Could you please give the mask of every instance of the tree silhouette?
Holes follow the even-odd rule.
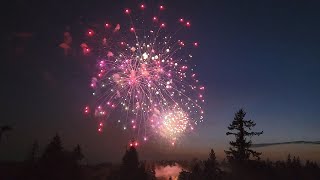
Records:
[[[26,160],[25,159],[23,166],[22,177],[24,177],[24,179],[37,179],[37,165],[38,161],[39,145],[37,141],[34,141],[34,142],[31,147],[31,150],[28,152]]]
[[[141,163],[139,166],[137,174],[136,178],[137,176],[137,179],[146,180],[148,179],[148,175],[146,171],[145,163]]]
[[[65,174],[66,172],[64,155],[63,149],[60,137],[57,135],[55,135],[48,145],[46,147],[40,159],[40,178],[47,179],[64,179]]]
[[[137,170],[139,166],[138,155],[138,154],[135,147],[133,146],[131,146],[128,151],[127,149],[126,152],[122,160],[122,168],[126,171]]]
[[[288,165],[286,166],[291,166],[292,161],[291,158],[291,154],[288,154],[286,164]]]
[[[124,180],[135,179],[139,179],[144,180],[142,179],[147,179],[147,174],[145,171],[145,167],[144,163],[140,164],[139,163],[138,154],[135,147],[133,146],[129,146],[131,147],[127,150],[126,151],[124,156],[122,160],[122,163],[120,173],[120,179]]]
[[[190,178],[190,173],[184,170],[183,170],[179,173],[178,180],[189,180],[190,179],[189,176]]]
[[[13,130],[12,129],[12,127],[7,125],[3,125],[5,126],[0,126],[0,141],[1,143],[2,135],[3,133],[9,131]]]
[[[32,145],[31,150],[27,158],[27,160],[32,162],[36,162],[36,161],[38,157],[39,149],[39,145],[37,141],[35,141]]]
[[[309,160],[307,160],[305,166],[305,168],[310,169],[318,169],[319,168],[316,162],[313,162]]]
[[[234,135],[236,140],[228,143],[232,146],[229,148],[230,149],[225,151],[226,154],[229,161],[241,162],[245,161],[249,159],[251,155],[259,159],[259,157],[261,153],[254,151],[250,148],[252,144],[252,141],[247,139],[246,137],[258,136],[262,134],[263,132],[264,131],[258,132],[247,131],[252,129],[256,124],[251,120],[245,120],[244,118],[246,114],[243,109],[240,109],[235,115],[234,119],[230,125],[229,124],[228,129],[231,131],[226,133],[226,135]]]
[[[196,161],[196,162],[192,168],[192,171],[190,175],[190,179],[194,180],[199,179],[203,179],[203,173],[201,167],[200,161]]]
[[[156,175],[155,177],[156,173],[155,168],[155,164],[153,163],[150,168],[149,171],[150,176],[150,180],[152,180],[156,179]]]
[[[64,151],[63,150],[61,139],[59,135],[57,133],[53,138],[52,140],[47,146],[45,150],[44,155],[45,156],[49,154],[60,154]]]
[[[78,162],[80,162],[84,157],[84,156],[81,149],[80,145],[78,144],[73,150],[72,155],[75,161],[76,160]]]
[[[213,149],[211,149],[209,156],[209,157],[204,163],[204,179],[206,180],[217,179],[219,175],[221,170],[218,167],[218,162],[217,162],[215,153]]]
[[[76,147],[73,152],[68,151],[64,150],[60,137],[56,134],[54,137],[45,149],[41,157],[39,162],[40,174],[40,179],[57,180],[57,179],[61,180],[68,179],[81,179],[83,178],[80,165],[78,164],[78,160],[81,160],[83,157],[80,146]]]

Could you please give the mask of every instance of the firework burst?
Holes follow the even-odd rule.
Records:
[[[178,29],[173,31],[169,31],[166,23],[158,16],[140,16],[133,18],[131,9],[125,9],[124,13],[128,18],[128,23],[116,23],[113,25],[109,22],[104,24],[104,27],[87,30],[87,40],[81,46],[85,55],[93,55],[97,60],[96,71],[94,76],[91,81],[90,85],[94,90],[93,94],[96,99],[96,104],[94,113],[94,117],[99,121],[98,131],[102,132],[103,126],[105,121],[116,121],[121,125],[123,130],[131,129],[135,138],[142,138],[145,142],[149,137],[157,134],[175,143],[182,134],[189,130],[193,130],[193,127],[203,120],[203,112],[202,105],[204,101],[203,96],[204,86],[200,85],[193,67],[194,66],[190,66],[192,58],[190,47],[197,47],[199,42],[189,42],[179,39],[180,32],[187,29],[191,26],[190,22],[180,18],[176,19],[179,26],[172,26]],[[141,11],[146,11],[146,5],[140,5]],[[162,12],[165,8],[162,4],[158,10]],[[89,113],[89,107],[86,107],[84,112]],[[111,117],[115,113],[117,118]]]
[[[186,128],[190,128],[190,130],[193,130],[192,124],[190,120],[189,119],[188,114],[178,107],[175,106],[172,110],[168,110],[168,111],[161,114],[159,118],[159,122],[161,122],[157,128],[157,130],[160,135],[173,143],[188,129]]]

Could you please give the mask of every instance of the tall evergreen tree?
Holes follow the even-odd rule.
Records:
[[[259,159],[259,156],[262,154],[251,149],[250,148],[252,144],[252,141],[247,139],[247,137],[251,138],[253,136],[258,136],[264,133],[262,132],[264,131],[258,132],[254,132],[250,130],[256,125],[253,120],[245,120],[244,118],[246,114],[246,112],[242,109],[240,109],[235,115],[234,119],[230,125],[228,127],[229,132],[226,133],[226,135],[231,135],[235,136],[235,141],[232,141],[228,143],[232,146],[229,148],[230,149],[225,151],[227,158],[231,161],[241,162],[249,160],[250,156],[254,157]]]
[[[51,141],[47,146],[45,149],[43,156],[46,156],[48,154],[61,154],[63,153],[63,149],[61,139],[59,135],[57,134],[56,134]]]
[[[138,169],[139,165],[138,156],[138,154],[135,147],[133,146],[131,146],[128,151],[127,149],[126,152],[122,160],[122,166],[124,170],[129,170],[127,171],[134,170]]]
[[[63,149],[61,140],[59,136],[55,135],[48,145],[46,146],[44,151],[40,159],[40,165],[39,163],[40,171],[40,176],[41,178],[50,180],[57,179],[64,179],[66,171],[65,164],[65,155]]]
[[[147,175],[145,171],[145,165],[139,163],[138,154],[135,147],[133,146],[131,146],[126,152],[122,160],[121,170],[120,174],[121,180],[141,179],[142,180],[147,179]]]
[[[78,164],[78,160],[80,160],[83,156],[81,152],[81,149],[79,145],[75,148],[73,152],[68,151],[63,148],[61,139],[57,134],[46,147],[40,159],[39,165],[40,171],[40,176],[39,174],[40,179],[53,180],[81,179],[83,178],[80,165]]]
[[[2,134],[3,134],[8,131],[11,131],[12,129],[12,127],[7,125],[3,125],[5,126],[0,126],[0,141],[1,143]]]
[[[220,169],[218,167],[218,162],[217,162],[215,153],[213,149],[211,149],[209,156],[209,157],[204,163],[204,179],[207,180],[216,179],[218,178],[220,173]]]
[[[203,172],[201,166],[202,165],[200,161],[196,161],[194,165],[191,170],[192,171],[189,178],[192,180],[202,180],[203,178]]]
[[[291,166],[292,162],[291,158],[291,154],[288,154],[286,164],[287,162],[287,166]]]
[[[32,161],[30,162],[35,162],[37,160],[39,151],[39,145],[37,141],[35,141],[32,145],[30,153],[27,158],[27,160]]]
[[[39,145],[37,141],[34,141],[34,142],[31,147],[30,151],[28,153],[25,161],[24,162],[23,170],[21,175],[23,178],[24,179],[37,179],[38,171],[37,172],[38,168],[37,170],[38,161]]]
[[[79,144],[73,149],[72,155],[74,159],[75,160],[79,162],[80,161],[84,158],[84,156],[82,152],[82,150]]]

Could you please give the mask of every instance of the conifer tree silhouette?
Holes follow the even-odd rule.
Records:
[[[122,160],[121,170],[120,174],[121,178],[119,179],[124,180],[139,179],[144,180],[142,179],[147,179],[147,175],[145,171],[145,166],[142,162],[142,164],[139,163],[138,154],[135,147],[134,146],[130,146],[130,147],[126,152]]]
[[[27,158],[29,159],[26,159],[32,162],[35,162],[37,160],[39,153],[38,155],[39,151],[39,145],[37,141],[35,141],[32,145],[31,150]]]
[[[249,131],[256,125],[253,120],[245,120],[244,118],[246,114],[246,112],[242,109],[240,109],[235,115],[234,119],[230,125],[228,127],[229,132],[226,133],[226,135],[231,135],[235,136],[235,141],[232,141],[228,143],[232,146],[228,149],[230,150],[225,150],[225,152],[229,161],[241,162],[249,160],[250,156],[254,157],[259,159],[259,156],[262,154],[251,149],[250,148],[252,144],[252,141],[247,139],[247,137],[258,136],[264,133],[262,132],[264,131],[258,132]]]
[[[75,161],[76,160],[78,162],[82,160],[84,157],[83,152],[82,154],[82,150],[79,144],[73,149],[72,155]]]
[[[206,180],[217,179],[220,173],[220,169],[218,167],[218,162],[217,162],[215,153],[213,149],[211,149],[209,156],[209,158],[205,161],[204,162],[204,179]]]
[[[10,131],[13,129],[11,126],[5,125],[4,126],[0,126],[0,143],[1,141],[2,136],[5,132]]]

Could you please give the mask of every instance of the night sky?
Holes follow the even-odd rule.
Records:
[[[141,156],[147,159],[170,158],[177,154],[182,155],[191,154],[195,156],[199,153],[206,152],[212,147],[221,151],[226,148],[229,139],[225,135],[228,125],[232,120],[235,112],[240,108],[247,110],[247,118],[257,122],[256,130],[263,130],[265,134],[255,139],[255,143],[277,142],[301,140],[310,141],[320,141],[320,93],[320,35],[319,13],[320,2],[314,1],[194,1],[177,0],[178,1],[164,1],[169,13],[191,19],[192,25],[192,36],[200,41],[200,46],[194,54],[200,78],[206,87],[205,121],[193,133],[186,136],[176,148],[166,147],[160,142],[151,142],[140,149]],[[71,1],[67,3],[61,0],[51,2],[15,0],[2,7],[9,10],[2,24],[3,33],[1,37],[4,42],[5,52],[2,56],[3,70],[2,98],[3,105],[1,123],[12,125],[14,130],[6,134],[1,142],[0,159],[11,160],[21,160],[25,157],[33,141],[38,140],[42,149],[55,134],[59,133],[66,148],[70,148],[80,143],[89,162],[119,161],[127,143],[128,134],[116,128],[108,127],[102,135],[96,132],[96,123],[83,117],[82,110],[91,97],[89,86],[90,74],[84,66],[86,58],[77,56],[66,57],[58,46],[61,43],[66,26],[70,27],[74,45],[81,43],[81,35],[84,30],[83,21],[103,22],[104,18],[116,18],[125,7],[135,8],[140,1],[121,1],[115,0],[93,1]],[[28,32],[32,36],[24,39],[16,36],[16,32]],[[161,1],[145,1],[148,6],[157,7]]]

